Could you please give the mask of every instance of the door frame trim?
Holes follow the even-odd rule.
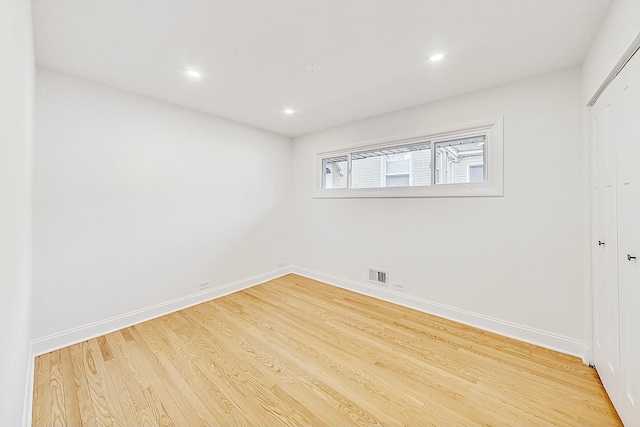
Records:
[[[604,80],[587,104],[590,107],[594,105],[597,101],[601,95],[615,78],[621,71],[630,60],[637,51],[640,50],[640,32],[613,68],[609,74]]]

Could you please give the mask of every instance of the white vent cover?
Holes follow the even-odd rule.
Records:
[[[368,277],[369,282],[375,283],[380,285],[387,286],[388,280],[388,272],[377,269],[371,268],[369,268],[369,272]]]

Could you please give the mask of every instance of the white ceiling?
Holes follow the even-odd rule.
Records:
[[[295,136],[518,79],[580,64],[612,0],[55,0],[33,0],[34,30],[37,65],[290,136]],[[186,77],[183,72],[190,66],[204,73],[200,82]],[[429,55],[441,51],[447,56],[440,63],[429,63]],[[304,70],[308,63],[318,64],[322,69],[313,75]],[[282,114],[285,107],[297,110],[293,117]]]

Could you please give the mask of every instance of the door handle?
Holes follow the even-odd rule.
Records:
[[[599,241],[598,241],[598,245],[601,246],[605,245],[605,242]]]
[[[629,254],[627,254],[627,257],[628,261],[635,260],[636,260],[636,256],[632,256]]]

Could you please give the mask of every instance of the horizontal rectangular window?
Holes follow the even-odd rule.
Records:
[[[318,163],[320,171],[316,198],[376,197],[441,197],[474,196],[501,196],[503,189],[503,154],[502,118],[465,125],[442,132],[425,133],[332,152],[318,154]]]

